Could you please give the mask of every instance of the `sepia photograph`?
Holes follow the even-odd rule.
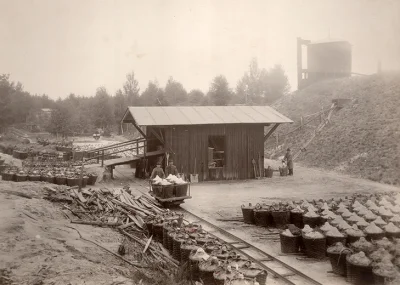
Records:
[[[9,0],[0,0],[0,285],[386,285],[400,285],[400,0]]]

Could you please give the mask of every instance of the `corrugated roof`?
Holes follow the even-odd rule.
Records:
[[[165,107],[128,107],[121,122],[130,122],[131,115],[138,126],[158,126],[181,125],[193,125],[216,124],[259,124],[282,123],[292,123],[293,121],[278,112],[269,106],[169,106]]]

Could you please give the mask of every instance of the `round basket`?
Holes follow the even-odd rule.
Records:
[[[272,226],[273,222],[273,217],[272,219],[271,211],[267,209],[263,208],[259,209],[255,209],[254,212],[254,217],[255,225],[264,227],[268,227]]]
[[[303,228],[304,227],[303,218],[303,213],[299,212],[290,212],[290,222],[295,225],[295,226],[299,228]]]
[[[325,258],[326,254],[326,238],[324,237],[325,238],[314,239],[303,236],[303,241],[305,249],[305,252],[307,256],[312,258],[321,259]]]
[[[325,223],[329,221],[328,219],[321,216],[320,217],[320,222],[319,220],[320,225],[324,225]]]
[[[364,218],[366,222],[370,223],[376,219],[377,218],[365,218],[364,216]]]
[[[215,270],[213,274],[214,280],[214,284],[217,285],[224,285],[226,279],[231,279],[235,276],[235,272],[233,271],[229,273],[227,272],[222,272],[222,274],[220,274],[216,271]]]
[[[299,235],[300,236],[294,236],[292,237],[284,235],[281,232],[280,235],[281,253],[298,253],[299,251],[301,240],[303,238]]]
[[[95,185],[96,181],[97,181],[97,177],[99,176],[95,175],[89,175],[88,182],[87,180],[87,185]]]
[[[67,179],[66,177],[58,176],[60,177],[56,177],[56,184],[59,185],[66,185],[67,183]]]
[[[210,264],[210,262],[206,261],[200,261],[198,267],[199,265],[199,278],[202,282],[204,284],[214,284],[214,275],[213,277],[214,272],[218,267],[219,266],[214,264]]]
[[[286,225],[290,223],[290,212],[288,211],[272,211],[271,214],[276,227],[278,228],[282,228],[286,227]]]
[[[400,238],[400,232],[395,232],[397,233],[391,232],[385,232],[386,237],[389,239],[393,239],[397,238],[396,239]]]
[[[367,233],[366,236],[366,240],[370,241],[373,240],[379,240],[385,237],[385,232],[381,232],[383,233]]]
[[[308,217],[303,215],[303,221],[304,225],[308,225],[312,228],[314,228],[320,225],[320,217]]]
[[[253,224],[255,223],[254,216],[254,207],[250,206],[245,207],[247,206],[242,205],[242,211],[244,222],[245,223],[249,224]]]
[[[153,227],[153,221],[146,221],[145,224],[147,231],[149,235],[149,236],[153,235],[153,229],[152,231]]]
[[[372,273],[373,273],[374,285],[383,285],[388,284],[388,283],[393,281],[396,280],[396,277],[384,276],[377,273],[373,270]]]
[[[87,185],[87,183],[89,179],[89,177],[85,176],[82,178],[82,188],[85,188]]]
[[[168,249],[168,235],[169,229],[173,228],[167,223],[166,222],[163,226],[163,238],[162,243],[164,247],[164,248]]]
[[[171,255],[173,254],[173,240],[177,234],[177,232],[175,231],[169,231],[167,235],[167,245],[168,243],[167,247]]]
[[[326,245],[327,249],[328,247],[333,245],[337,243],[338,242],[342,243],[344,245],[346,244],[347,238],[346,236],[342,237],[336,237],[330,236],[326,236]]]
[[[349,259],[349,254],[346,258],[346,268],[347,276],[346,278],[347,282],[357,285],[370,285],[374,284],[374,280],[372,270],[372,266],[364,266],[356,265],[350,262]]]
[[[4,172],[0,175],[2,176],[2,180],[5,181],[10,181],[10,174],[5,172]]]
[[[40,175],[36,175],[32,174],[30,175],[28,175],[28,180],[31,181],[40,181]]]
[[[163,241],[163,223],[154,223],[153,226],[153,237],[156,241],[161,242]]]
[[[346,276],[347,273],[346,260],[347,255],[350,253],[350,250],[344,250],[340,253],[333,253],[327,252],[327,256],[329,257],[332,268],[332,270],[335,274],[343,276]]]
[[[25,174],[20,175],[22,174],[16,174],[15,178],[16,180],[16,182],[23,182],[28,180],[28,176]]]
[[[71,187],[76,186],[78,186],[79,179],[77,178],[67,178],[67,185]]]
[[[189,244],[181,243],[180,248],[180,260],[182,264],[188,262],[189,262],[189,258],[190,254],[193,250],[196,250],[200,247],[194,244]]]

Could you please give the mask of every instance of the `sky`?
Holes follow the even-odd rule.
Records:
[[[182,83],[187,90],[198,89],[206,92],[213,78],[221,74],[227,77],[230,87],[234,88],[247,69],[251,59],[256,57],[260,67],[268,69],[280,63],[287,73],[293,90],[297,89],[296,60],[296,38],[300,37],[314,41],[330,38],[344,39],[352,43],[353,61],[353,72],[371,74],[376,72],[379,59],[383,70],[400,70],[400,0],[200,0],[106,0],[0,0],[0,73],[10,74],[11,80],[22,82],[25,90],[35,94],[46,94],[52,98],[65,97],[72,93],[85,96],[94,96],[97,87],[104,86],[112,95],[124,84],[127,73],[134,71],[142,92],[150,80],[156,80],[163,87],[170,76]]]

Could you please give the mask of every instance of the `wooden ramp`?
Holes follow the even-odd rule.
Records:
[[[144,154],[138,154],[140,155],[130,157],[120,158],[108,160],[104,161],[104,165],[109,167],[110,166],[112,167],[120,165],[129,164],[139,160],[144,157]],[[146,153],[146,157],[158,156],[164,154],[165,152],[165,150],[159,150],[155,151]]]

